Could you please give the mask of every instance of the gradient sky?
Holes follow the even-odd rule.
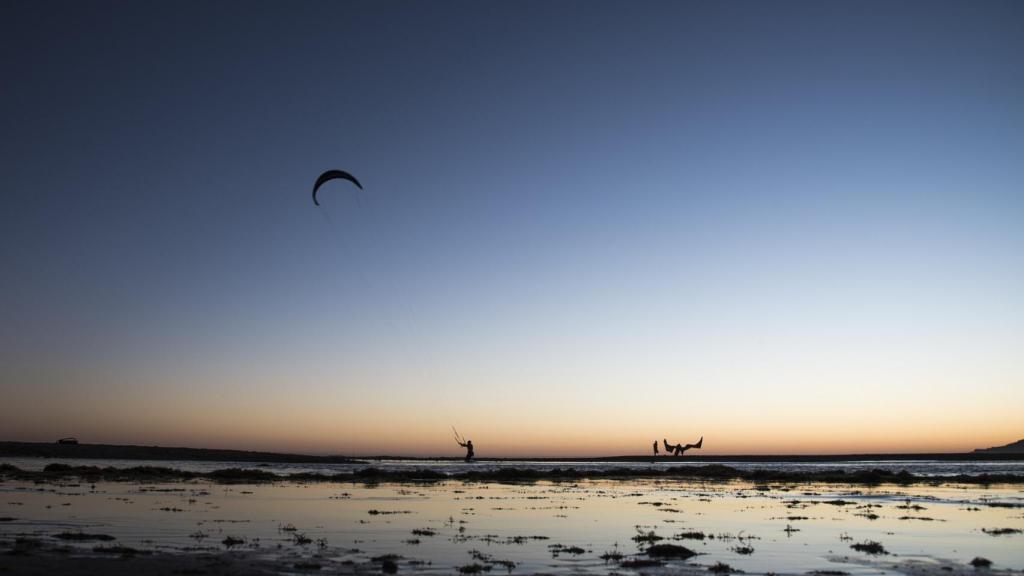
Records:
[[[644,453],[655,438],[687,443],[703,433],[708,454],[967,450],[1024,438],[1024,4],[1017,2],[25,2],[0,3],[0,439],[49,441],[70,434],[86,441],[364,454],[457,454],[448,425],[474,440],[479,456]],[[309,199],[312,181],[326,168],[346,168],[363,181],[365,193],[335,181],[321,190],[319,209]]]

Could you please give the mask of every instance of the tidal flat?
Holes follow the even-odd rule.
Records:
[[[422,481],[381,480],[307,481],[292,479],[229,483],[209,478],[112,481],[103,476],[63,474],[50,477],[7,474],[0,484],[0,574],[166,573],[173,574],[454,574],[700,574],[719,573],[776,574],[1019,574],[1024,567],[1024,491],[1020,484],[939,482],[869,484],[662,477],[580,478],[509,481],[457,479]]]

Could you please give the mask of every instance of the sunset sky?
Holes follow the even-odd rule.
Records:
[[[1024,2],[73,2],[21,1],[0,3],[0,440],[51,441],[67,435],[84,441],[352,454],[459,455],[450,424],[475,442],[478,456],[646,454],[655,438],[686,443],[705,436],[705,454],[963,451],[1024,439]],[[366,188],[329,182],[315,208],[309,195],[316,176],[330,167],[350,170]]]

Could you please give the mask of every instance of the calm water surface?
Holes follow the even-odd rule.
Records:
[[[599,558],[608,551],[642,559],[648,544],[634,539],[640,534],[657,536],[701,553],[687,560],[670,561],[668,567],[701,569],[721,561],[749,573],[803,574],[815,570],[840,570],[853,574],[899,573],[902,561],[966,563],[978,555],[990,559],[998,569],[1024,570],[1024,535],[992,535],[984,531],[999,528],[1024,529],[1024,492],[1019,486],[857,487],[805,484],[758,486],[742,482],[702,482],[639,479],[520,484],[444,482],[430,484],[280,483],[252,485],[222,485],[203,481],[160,484],[0,482],[0,541],[10,543],[17,534],[45,538],[69,530],[112,535],[120,545],[178,553],[228,549],[224,542],[229,537],[242,541],[232,550],[259,550],[271,555],[363,563],[383,554],[398,554],[400,573],[448,574],[473,563],[492,566],[490,574],[543,572],[559,574],[624,572],[618,564]],[[881,543],[889,554],[872,557],[849,546],[871,540]],[[704,539],[681,538],[686,532],[701,533]],[[76,544],[89,551],[95,542]]]

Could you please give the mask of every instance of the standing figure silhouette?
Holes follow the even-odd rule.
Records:
[[[471,440],[468,440],[464,443],[460,442],[459,445],[467,449],[467,453],[465,457],[465,461],[470,462],[474,457],[474,449],[473,444]]]
[[[452,425],[452,430],[454,434],[457,444],[467,449],[467,453],[465,457],[465,462],[470,462],[474,457],[474,449],[473,444],[471,440],[467,440],[463,437],[455,429]]]

